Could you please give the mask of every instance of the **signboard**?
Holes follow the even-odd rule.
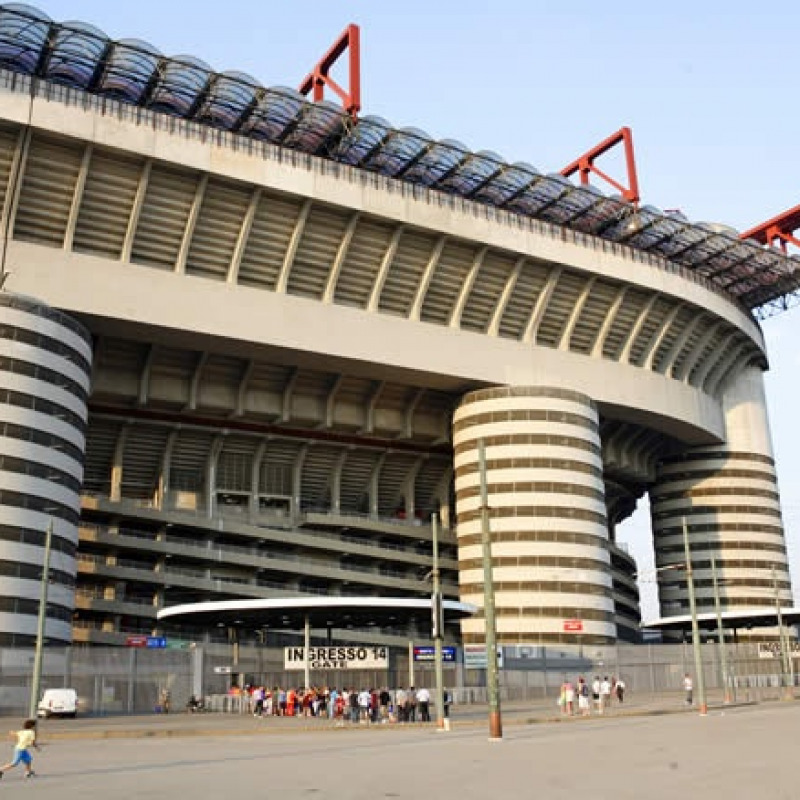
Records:
[[[563,621],[563,632],[583,632],[583,621],[579,619],[568,619]]]
[[[381,646],[321,646],[309,648],[308,657],[309,669],[316,670],[377,669],[388,669],[388,648]],[[306,656],[304,647],[285,647],[284,652],[284,670],[304,670],[306,666]]]
[[[413,649],[413,660],[416,662],[427,663],[425,662],[433,663],[435,660],[435,647],[431,646],[415,646]],[[442,646],[442,663],[453,663],[456,659],[456,648],[452,646]]]
[[[468,669],[488,669],[488,663],[486,645],[465,644],[463,647],[464,657],[464,667]],[[503,652],[501,646],[497,646],[497,660],[499,669],[503,667]]]
[[[214,666],[213,670],[215,674],[224,675],[230,675],[232,672],[232,666]]]
[[[759,659],[779,659],[781,656],[781,647],[779,642],[763,642],[758,644],[758,655]],[[793,659],[800,659],[800,642],[790,642],[790,651]]]
[[[167,641],[166,637],[159,637],[143,635],[132,635],[125,638],[125,642],[126,646],[131,647],[162,648],[167,648]]]

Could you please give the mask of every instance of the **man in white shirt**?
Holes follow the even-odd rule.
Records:
[[[428,689],[423,687],[418,690],[416,696],[420,711],[421,722],[431,722],[430,713],[430,693]]]
[[[395,710],[397,717],[397,721],[402,723],[407,721],[407,708],[406,710],[407,696],[405,690],[401,688],[398,688],[395,694]]]
[[[595,676],[592,685],[592,700],[596,711],[602,714],[601,682],[599,676]]]
[[[368,690],[364,689],[358,693],[358,705],[360,713],[360,718],[361,722],[369,722],[369,713],[371,698],[371,694]]]
[[[693,702],[693,682],[691,676],[687,673],[686,673],[683,680],[683,687],[686,694],[686,698],[685,701],[687,705],[691,706]]]
[[[602,714],[606,708],[610,707],[611,701],[612,686],[607,675],[604,677],[600,685],[600,694],[601,698],[600,707],[600,713]]]

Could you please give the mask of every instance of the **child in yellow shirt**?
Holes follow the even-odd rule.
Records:
[[[27,719],[23,724],[23,729],[16,731],[9,731],[9,736],[12,738],[16,737],[16,743],[14,748],[12,761],[0,767],[0,779],[4,773],[21,763],[25,764],[25,777],[30,779],[34,774],[32,767],[32,757],[30,751],[33,748],[38,749],[36,742],[36,720],[32,719]]]

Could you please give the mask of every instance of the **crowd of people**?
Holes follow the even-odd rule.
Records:
[[[578,715],[587,716],[593,713],[602,714],[611,706],[613,696],[620,705],[624,702],[625,684],[621,678],[595,676],[591,684],[582,676],[574,683],[566,678],[561,685],[558,703],[562,714],[566,716]]]
[[[287,717],[316,717],[352,723],[397,723],[431,722],[432,693],[426,688],[400,688],[393,691],[387,687],[366,689],[326,687],[296,688],[249,686],[241,690],[231,690],[248,696],[252,713],[258,717],[282,716]],[[448,717],[451,700],[450,692],[444,691],[444,716]]]

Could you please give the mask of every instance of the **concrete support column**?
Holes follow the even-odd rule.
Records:
[[[467,393],[454,416],[456,510],[459,552],[459,577],[461,600],[483,606],[483,593],[478,442],[484,440],[491,532],[498,644],[602,645],[615,643],[616,636],[598,417],[591,398],[570,390],[542,387],[500,387]],[[465,643],[484,642],[484,620],[481,613],[461,623]]]
[[[215,515],[217,504],[217,469],[219,457],[223,447],[224,441],[224,436],[220,435],[213,440],[206,460],[205,489],[206,514],[209,519]]]
[[[120,429],[116,442],[112,464],[110,486],[109,499],[113,502],[120,502],[122,498],[123,464],[125,446],[129,428],[127,424]]]
[[[259,505],[260,481],[261,468],[267,447],[267,441],[263,440],[259,445],[253,457],[251,465],[251,473],[250,490],[248,504],[248,509],[251,522],[256,520],[260,511]]]
[[[687,522],[699,614],[714,612],[714,602],[711,557],[716,558],[722,610],[761,609],[767,612],[776,606],[772,570],[776,572],[780,601],[783,606],[793,606],[788,562],[761,369],[753,367],[742,372],[728,388],[723,398],[727,440],[721,445],[690,449],[666,460],[659,466],[657,482],[650,492],[657,567],[684,563],[681,527],[683,518]],[[688,614],[688,593],[684,574],[676,569],[659,574],[659,594],[662,617]]]

